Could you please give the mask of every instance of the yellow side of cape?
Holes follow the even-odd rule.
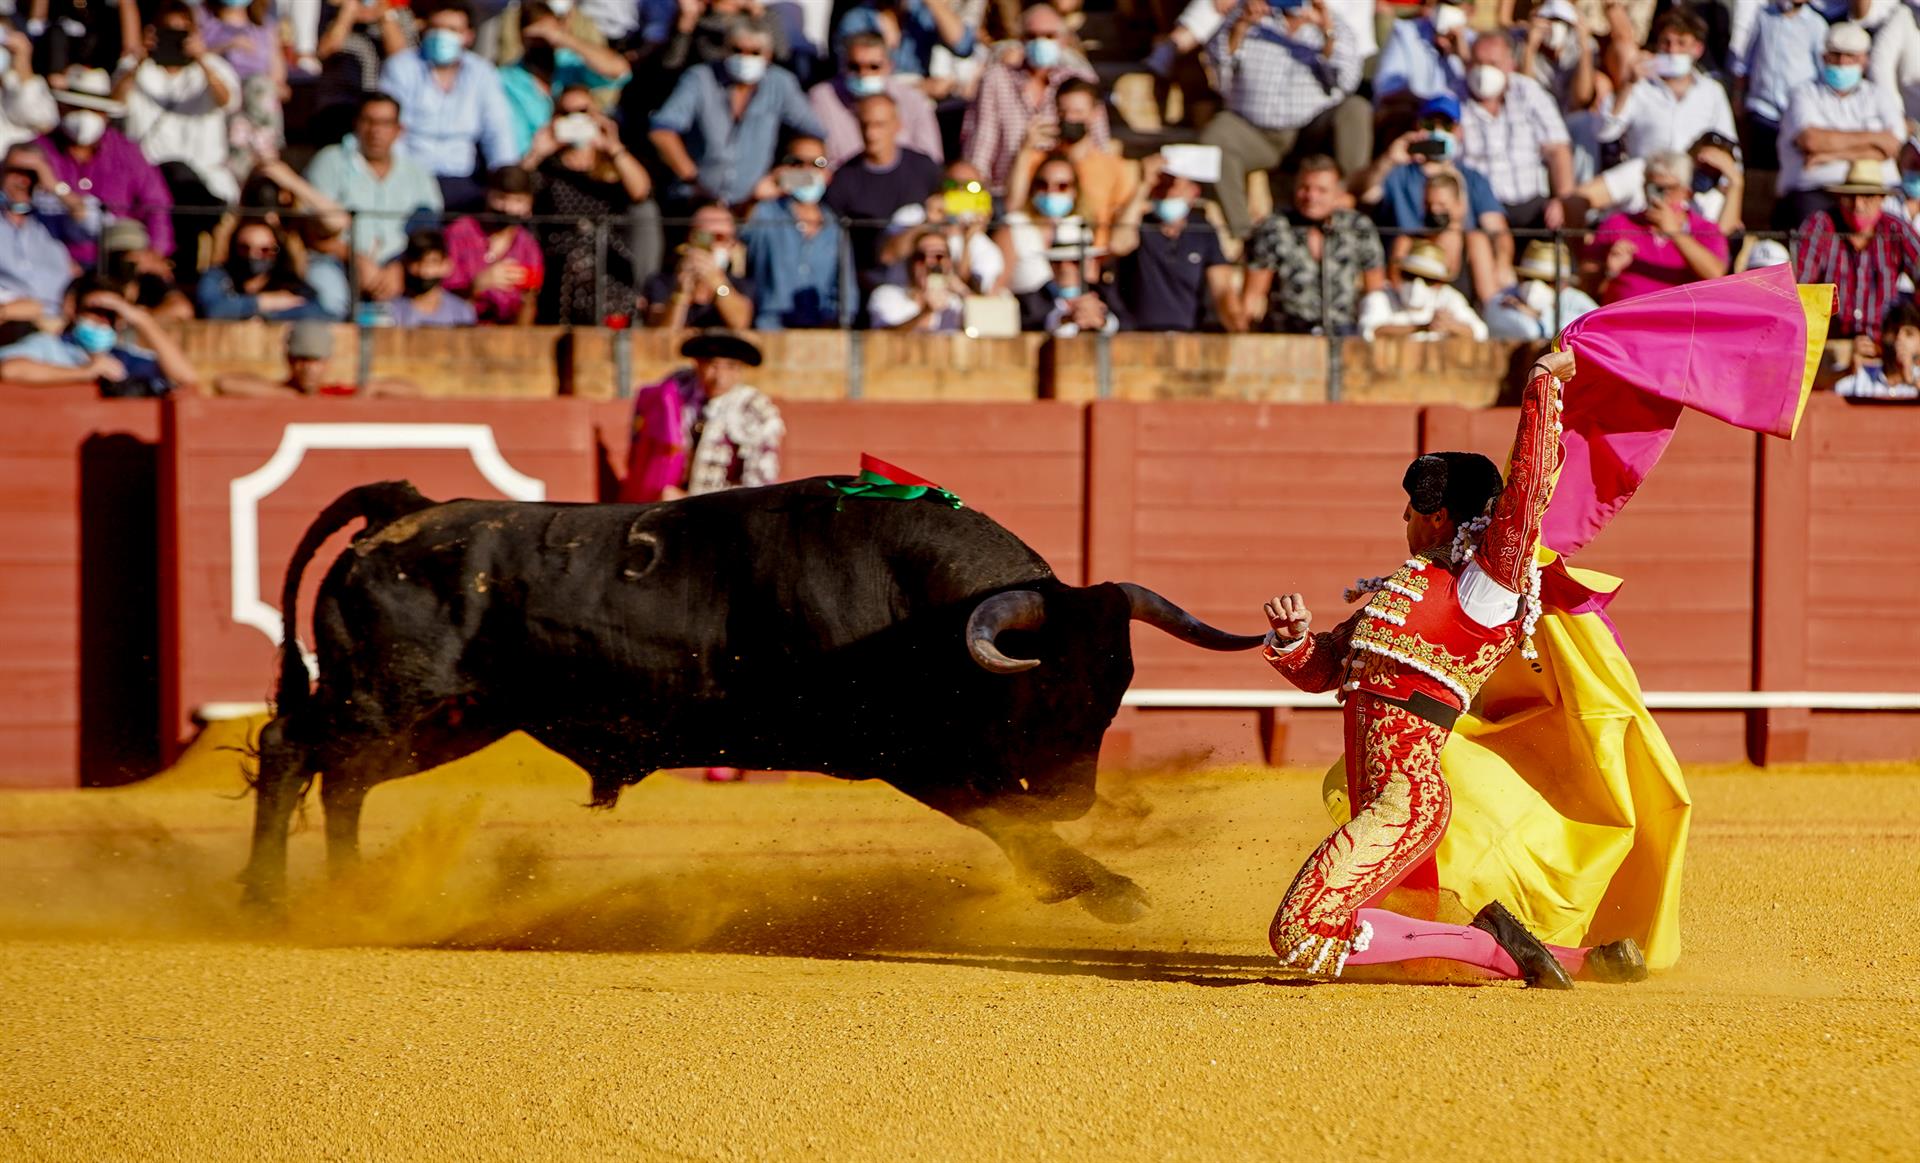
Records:
[[[1497,669],[1442,751],[1442,766],[1453,796],[1453,817],[1436,851],[1440,888],[1456,895],[1470,913],[1497,898],[1544,941],[1562,946],[1594,945],[1629,936],[1639,942],[1652,968],[1669,968],[1680,956],[1679,890],[1691,805],[1679,764],[1646,706],[1631,665],[1600,616],[1548,609],[1534,631],[1539,670],[1515,652]],[[1336,763],[1322,791],[1337,822],[1347,818],[1344,766]],[[1582,583],[1605,593],[1618,581],[1590,571],[1571,570]]]

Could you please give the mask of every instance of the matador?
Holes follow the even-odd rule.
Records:
[[[1311,615],[1299,593],[1276,597],[1265,606],[1271,626],[1263,656],[1287,679],[1302,690],[1341,692],[1350,820],[1321,843],[1297,874],[1279,906],[1268,935],[1285,966],[1335,978],[1348,966],[1437,958],[1472,965],[1495,978],[1522,978],[1531,986],[1571,989],[1574,976],[1610,982],[1645,978],[1645,961],[1632,939],[1592,948],[1547,947],[1495,900],[1464,926],[1408,917],[1379,906],[1432,852],[1450,821],[1451,795],[1441,772],[1440,754],[1455,722],[1496,667],[1517,647],[1531,658],[1531,635],[1540,612],[1536,548],[1563,451],[1560,438],[1561,389],[1576,368],[1572,352],[1554,352],[1532,367],[1505,484],[1493,462],[1477,453],[1445,452],[1417,457],[1403,478],[1409,559],[1390,576],[1361,580],[1348,595],[1364,607],[1330,631],[1310,634]]]

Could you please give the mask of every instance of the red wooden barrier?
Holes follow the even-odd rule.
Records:
[[[150,401],[104,401],[59,390],[20,390],[0,404],[0,787],[116,783],[151,771],[157,756],[157,640],[155,450],[161,432],[160,405]]]
[[[193,710],[212,701],[261,701],[271,689],[281,583],[292,549],[319,511],[347,488],[369,482],[406,477],[431,498],[516,496],[522,499],[591,500],[595,493],[592,431],[586,402],[227,401],[184,399],[171,403],[163,466],[166,521],[162,544],[170,618],[162,625],[167,668],[161,711],[165,743],[172,745],[189,736]],[[340,533],[324,547],[305,576],[301,600],[303,637],[318,581],[350,534]]]

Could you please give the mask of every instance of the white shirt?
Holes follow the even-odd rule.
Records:
[[[906,288],[890,283],[876,287],[868,298],[868,313],[875,327],[889,328],[896,327],[920,316],[923,310]],[[960,295],[949,295],[947,307],[943,309],[933,330],[945,332],[958,332],[963,328],[963,301]]]
[[[1780,163],[1777,191],[1782,194],[1822,188],[1844,182],[1850,163],[1841,159],[1806,168],[1804,156],[1794,139],[1805,129],[1816,128],[1849,131],[1885,131],[1904,141],[1907,136],[1904,112],[1899,99],[1880,86],[1863,80],[1843,95],[1822,82],[1801,88],[1794,94],[1781,122],[1778,140]],[[1889,159],[1885,166],[1887,186],[1896,186],[1899,180],[1898,165]]]
[[[1448,314],[1467,324],[1476,340],[1488,339],[1488,328],[1462,293],[1450,284],[1430,283],[1420,279],[1407,279],[1399,289],[1390,286],[1363,296],[1358,311],[1358,326],[1363,340],[1371,341],[1381,326],[1410,326],[1422,328],[1410,338],[1431,340],[1442,338],[1443,333],[1427,330],[1439,315]]]
[[[1520,595],[1502,585],[1483,571],[1474,557],[1462,570],[1456,584],[1455,597],[1463,612],[1485,628],[1492,629],[1513,621],[1519,616]],[[1280,639],[1277,631],[1269,630],[1266,641],[1267,647],[1277,654],[1290,653],[1306,641],[1306,636],[1287,642]]]
[[[1659,152],[1686,152],[1699,137],[1710,131],[1738,140],[1729,99],[1721,83],[1696,70],[1684,94],[1678,94],[1662,79],[1651,77],[1640,80],[1629,89],[1625,101],[1617,104],[1613,117],[1619,121],[1625,155],[1644,160]]]
[[[126,132],[155,166],[174,160],[188,165],[214,195],[229,203],[238,198],[239,184],[227,165],[229,151],[227,117],[240,107],[242,94],[238,77],[223,59],[209,54],[200,61],[173,72],[145,58],[134,69],[134,83],[127,99]],[[206,71],[217,73],[228,95],[224,105],[213,102]]]
[[[1910,401],[1920,399],[1920,386],[1908,383],[1892,383],[1887,380],[1884,369],[1881,365],[1864,365],[1857,371],[1839,381],[1835,386],[1835,393],[1843,398]]]

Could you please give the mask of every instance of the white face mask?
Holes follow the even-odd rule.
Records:
[[[1657,75],[1665,79],[1675,79],[1689,75],[1694,70],[1695,58],[1689,53],[1664,53],[1654,56],[1654,68]]]
[[[1502,96],[1507,88],[1508,80],[1506,72],[1498,67],[1486,64],[1477,64],[1468,71],[1467,84],[1470,94],[1477,99],[1491,100]]]
[[[107,127],[107,119],[101,112],[90,110],[73,110],[63,115],[61,123],[62,132],[74,143],[82,146],[92,146],[100,140]]]
[[[1442,4],[1436,10],[1433,17],[1433,22],[1436,32],[1441,35],[1452,34],[1466,27],[1469,21],[1464,8],[1453,4]]]
[[[575,6],[574,0],[547,0],[546,6],[553,15],[563,21],[570,16]]]
[[[1563,56],[1573,41],[1574,31],[1572,26],[1556,20],[1549,22],[1546,37],[1546,44],[1549,52],[1557,58]]]

